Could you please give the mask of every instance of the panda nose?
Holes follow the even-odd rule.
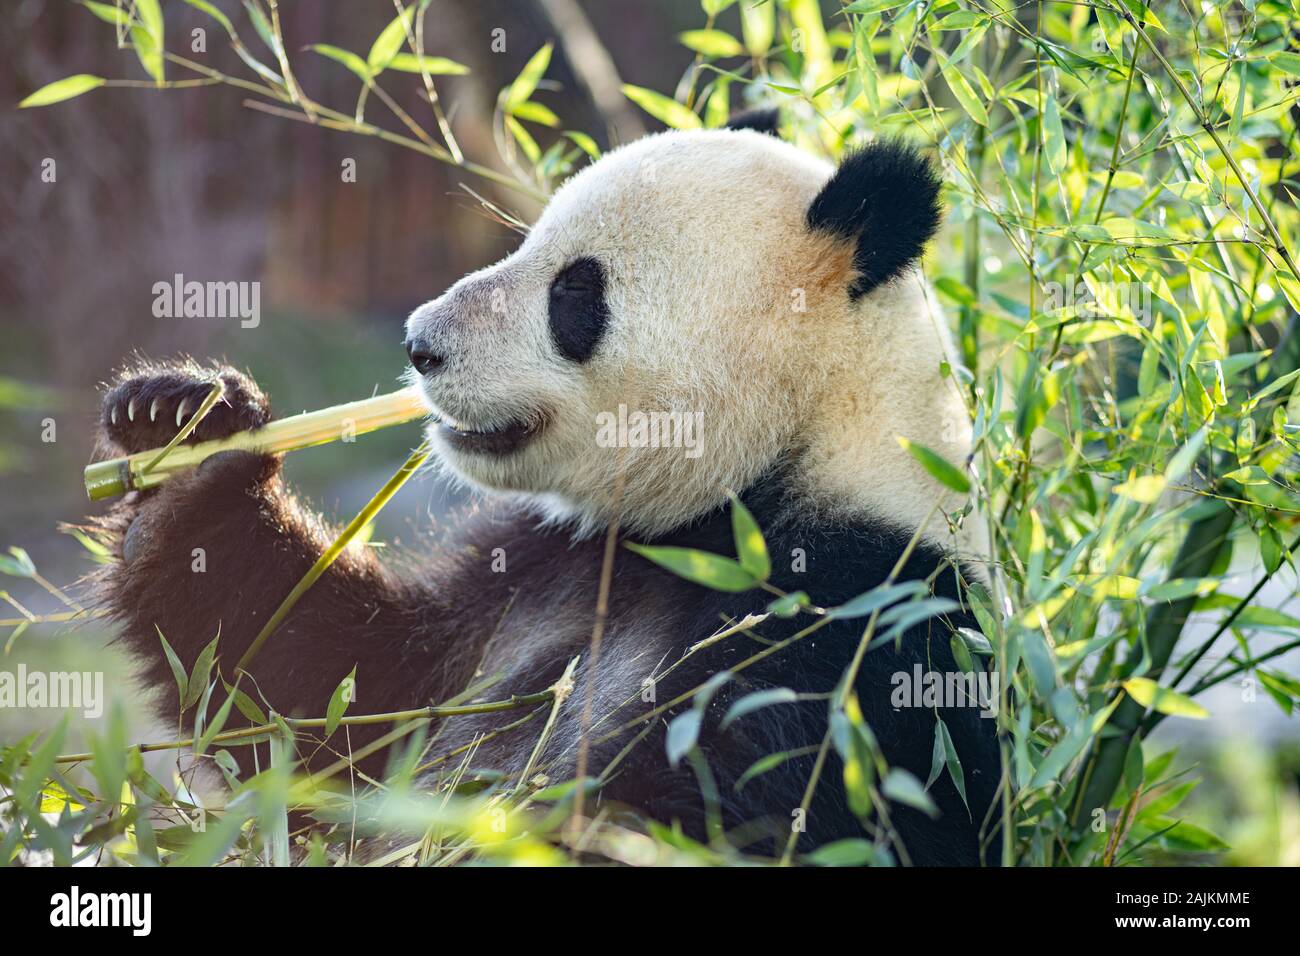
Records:
[[[408,339],[405,344],[412,367],[423,376],[431,376],[436,374],[445,366],[445,357],[433,351],[425,344],[416,339]]]

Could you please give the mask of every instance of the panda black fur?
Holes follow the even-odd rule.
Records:
[[[706,811],[694,773],[667,763],[664,728],[689,700],[654,719],[651,734],[614,762],[638,731],[647,677],[662,705],[810,624],[810,617],[772,618],[687,656],[687,649],[767,603],[760,592],[718,593],[681,580],[622,547],[616,550],[600,655],[592,672],[590,650],[608,523],[618,519],[621,541],[731,552],[728,488],[736,488],[764,531],[774,560],[772,583],[830,608],[883,582],[943,493],[895,444],[894,434],[951,427],[964,413],[937,371],[951,349],[915,263],[938,224],[938,180],[912,148],[881,142],[848,156],[837,173],[758,130],[660,134],[610,154],[563,188],[517,254],[464,280],[410,317],[407,347],[436,417],[430,431],[448,474],[489,494],[432,556],[402,556],[400,574],[366,549],[349,549],[302,599],[250,666],[260,696],[287,716],[318,715],[352,666],[365,712],[390,712],[448,700],[485,675],[500,675],[484,698],[533,693],[559,680],[572,657],[581,662],[539,769],[554,781],[574,775],[583,713],[590,693],[587,775],[606,775],[599,800],[633,807],[704,838]],[[330,530],[283,486],[277,459],[227,452],[150,492],[133,494],[98,522],[119,548],[96,587],[154,688],[172,684],[156,633],[165,634],[188,669],[220,625],[221,659],[229,668],[329,540]],[[782,847],[828,723],[825,697],[764,707],[720,731],[719,718],[741,695],[770,686],[826,696],[853,659],[864,621],[838,620],[739,671],[714,694],[699,743],[718,784],[723,822],[751,851],[771,853]],[[930,789],[939,817],[892,804],[900,858],[915,864],[969,865],[999,861],[996,798],[1001,772],[993,723],[972,707],[939,707],[963,764],[969,811],[945,771]],[[106,394],[101,428],[105,452],[128,453],[164,444],[221,375],[228,397],[197,428],[199,441],[267,422],[267,400],[244,374],[187,363],[133,366]],[[962,612],[931,620],[865,655],[854,691],[888,762],[927,779],[935,736],[934,709],[891,706],[892,674],[955,670],[950,629],[975,623]],[[715,449],[691,461],[674,449],[595,449],[591,413],[624,402],[637,408],[704,408],[718,433]],[[979,536],[938,527],[923,534],[900,577],[932,581],[934,593],[960,600],[960,580],[982,580]],[[846,804],[833,749],[807,817],[800,850],[865,832]],[[535,731],[486,736],[475,750],[475,768],[519,773],[528,759]],[[444,720],[432,751],[447,754],[520,717],[517,711]],[[788,749],[805,753],[736,788],[755,760]],[[360,750],[387,728],[351,727],[351,749]],[[193,549],[204,548],[207,574],[191,572]],[[968,422],[949,440],[959,461]],[[382,754],[361,763],[368,774],[382,773]]]

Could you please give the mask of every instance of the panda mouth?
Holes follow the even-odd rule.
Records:
[[[443,415],[438,423],[438,432],[443,439],[454,451],[491,456],[505,456],[519,451],[537,437],[545,426],[542,418],[515,421],[485,429],[477,429],[454,421]]]

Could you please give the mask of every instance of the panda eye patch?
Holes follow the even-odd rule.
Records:
[[[582,363],[590,359],[603,334],[608,321],[608,311],[605,299],[605,273],[599,262],[592,257],[582,257],[572,262],[559,272],[552,282],[549,293],[549,325],[552,338],[561,355],[573,362]]]

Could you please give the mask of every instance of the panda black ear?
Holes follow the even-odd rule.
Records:
[[[779,111],[775,106],[770,108],[757,108],[746,110],[730,116],[726,124],[726,128],[735,130],[748,129],[778,137]]]
[[[933,164],[915,147],[901,140],[881,139],[847,155],[807,211],[808,227],[857,242],[854,260],[857,275],[849,291],[854,300],[900,274],[907,265],[919,257],[941,223],[940,177]]]

